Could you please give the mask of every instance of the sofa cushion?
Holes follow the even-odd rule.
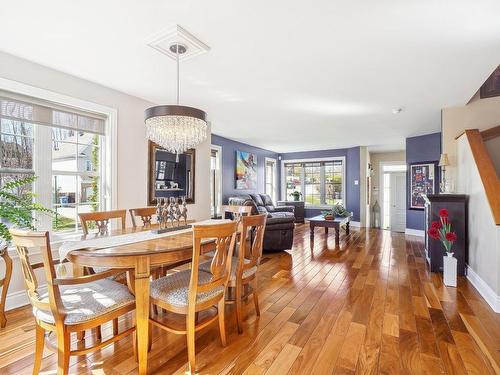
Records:
[[[260,196],[263,202],[264,206],[273,206],[274,208],[274,204],[271,197],[267,194],[260,194]]]
[[[254,201],[258,207],[260,206],[264,206],[264,203],[260,195],[258,194],[249,194],[250,196]]]
[[[293,213],[287,212],[274,212],[270,214],[269,214],[266,221],[266,226],[285,223],[289,223],[293,225],[295,221],[295,216]]]
[[[252,215],[256,215],[260,213],[261,213],[257,207],[257,206],[251,196],[247,194],[243,194],[241,195],[230,197],[228,200],[228,204],[230,205],[247,206],[252,206]]]

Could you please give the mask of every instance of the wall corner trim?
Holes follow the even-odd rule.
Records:
[[[474,287],[496,313],[500,313],[500,296],[496,294],[486,282],[468,265],[466,265],[466,270],[467,278]]]
[[[423,230],[419,230],[408,228],[405,229],[405,234],[408,235],[419,236],[423,237],[425,236],[425,232]]]

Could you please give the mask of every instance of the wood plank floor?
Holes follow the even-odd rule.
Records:
[[[260,270],[259,284],[262,314],[258,319],[249,300],[243,335],[237,335],[232,307],[228,307],[227,322],[229,328],[228,347],[220,347],[217,324],[197,336],[197,361],[199,374],[471,374],[500,374],[500,314],[495,314],[468,281],[460,278],[458,289],[444,287],[440,275],[429,273],[424,262],[421,238],[377,230],[353,229],[350,235],[342,237],[340,247],[335,249],[333,234],[326,238],[324,232],[317,229],[313,252],[310,248],[308,226],[297,226],[294,246],[291,251],[265,255]],[[34,343],[34,325],[29,307],[8,312],[8,326],[0,332],[0,374],[31,374]],[[133,374],[138,372],[129,337],[96,353],[71,359],[70,374]],[[153,349],[150,355],[150,374],[183,374],[186,368],[187,356],[184,338],[153,329]],[[46,350],[41,374],[55,374],[56,356]],[[120,322],[121,328],[129,325],[132,317],[126,316]]]

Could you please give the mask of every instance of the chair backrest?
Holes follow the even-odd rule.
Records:
[[[222,208],[222,219],[226,218],[226,214],[229,213],[231,214],[232,220],[239,222],[243,216],[247,215],[245,216],[251,215],[252,211],[252,206],[236,205],[223,205]]]
[[[146,207],[142,208],[139,208],[129,209],[133,227],[137,229],[138,224],[136,220],[138,216],[139,217],[141,218],[143,228],[144,227],[150,227],[152,223],[152,219],[153,217],[156,213],[156,207]]]
[[[201,225],[193,225],[193,256],[191,270],[191,275],[188,300],[191,306],[195,306],[198,293],[204,292],[216,289],[222,286],[226,286],[230,276],[231,270],[231,261],[233,254],[236,240],[237,226],[238,222],[226,222],[221,224]],[[210,271],[212,275],[211,279],[208,283],[198,284],[199,274],[199,264],[203,240],[215,240],[215,251],[211,262]]]
[[[104,234],[108,232],[108,228],[110,219],[120,219],[121,223],[121,228],[125,230],[126,220],[126,210],[113,210],[111,211],[105,211],[84,213],[80,213],[79,216],[81,222],[82,228],[84,234],[88,234],[88,222],[94,222],[97,226],[99,234]]]
[[[238,263],[236,271],[237,276],[241,277],[245,269],[248,269],[259,265],[262,256],[263,246],[263,239],[265,230],[267,214],[262,214],[260,215],[245,216],[241,218],[240,225],[240,230],[241,234],[240,239],[240,249],[238,255]]]
[[[12,236],[12,242],[15,246],[19,257],[22,271],[28,296],[33,306],[46,311],[51,311],[57,324],[64,322],[65,315],[58,285],[56,285],[57,278],[50,243],[49,232],[35,232],[27,230],[9,229]],[[49,302],[42,301],[38,292],[39,284],[34,269],[43,268],[45,272],[49,297]],[[42,262],[33,264],[30,262],[29,253],[30,249],[35,249],[39,250],[42,258]]]

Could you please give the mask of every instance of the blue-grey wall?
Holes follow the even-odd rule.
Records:
[[[432,133],[427,135],[412,137],[406,139],[406,161],[408,165],[407,179],[408,183],[407,194],[407,204],[406,227],[410,229],[420,230],[424,230],[424,210],[410,210],[409,207],[410,185],[409,178],[410,164],[414,163],[439,161],[441,150],[441,133]],[[439,174],[436,170],[436,179],[439,179]]]
[[[308,159],[315,158],[340,157],[345,157],[346,161],[346,190],[345,194],[346,198],[346,209],[353,212],[354,215],[352,220],[356,221],[360,221],[360,187],[359,183],[360,177],[360,147],[352,147],[354,148],[336,149],[314,151],[294,152],[281,154],[282,160]],[[312,217],[320,214],[322,210],[320,209],[306,209],[306,217]],[[356,179],[358,181],[358,185],[353,184]]]
[[[280,163],[278,159],[278,153],[256,147],[243,143],[235,141],[213,134],[211,135],[211,143],[222,147],[222,195],[223,203],[227,203],[228,197],[236,194],[261,193],[265,193],[265,157],[276,159],[277,163],[277,169],[278,197],[280,186]],[[236,150],[254,153],[257,157],[257,189],[253,190],[241,190],[235,188],[235,176]]]

